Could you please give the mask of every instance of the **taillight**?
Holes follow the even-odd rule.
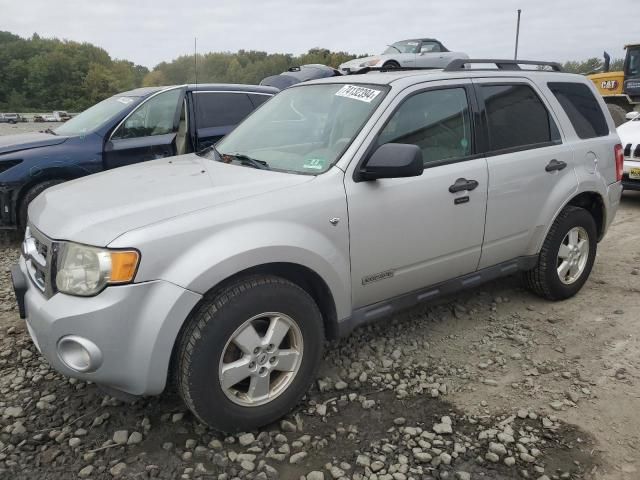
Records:
[[[622,180],[624,164],[624,157],[623,148],[621,144],[617,144],[614,148],[615,161],[616,165],[616,181],[620,181]]]

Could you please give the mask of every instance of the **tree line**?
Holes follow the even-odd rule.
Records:
[[[41,38],[36,34],[26,39],[10,33],[0,31],[0,111],[15,111],[22,112],[56,110],[81,111],[103,99],[120,92],[138,87],[192,83],[236,83],[257,84],[265,77],[280,73],[294,66],[317,63],[335,67],[358,56],[347,52],[334,52],[316,47],[301,55],[276,53],[272,54],[260,51],[215,52],[181,56],[169,62],[162,62],[150,71],[145,67],[126,60],[112,59],[106,51],[91,44],[62,40]],[[586,60],[564,62],[563,69],[569,72],[587,74],[602,69],[603,60],[595,57]],[[611,63],[611,70],[622,70],[623,59],[614,59]]]
[[[113,60],[106,51],[91,44],[40,38],[36,33],[28,40],[7,32],[0,32],[0,111],[15,111],[22,112],[56,110],[81,111],[101,100],[118,92],[140,86],[149,71],[146,67],[124,60]]]

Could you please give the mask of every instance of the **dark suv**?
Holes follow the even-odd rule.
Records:
[[[277,92],[276,88],[260,86],[221,84],[202,84],[165,87],[142,88],[118,94],[95,105],[54,130],[50,129],[41,132],[0,137],[0,229],[24,228],[27,214],[27,206],[37,195],[50,186],[69,180],[121,166],[200,150],[215,143],[229,132],[247,115]]]

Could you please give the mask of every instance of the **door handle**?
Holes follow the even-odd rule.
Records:
[[[468,180],[464,178],[458,178],[454,184],[449,187],[449,192],[454,193],[464,191],[469,191],[473,190],[478,187],[479,183],[475,180]]]
[[[559,161],[555,159],[553,159],[546,165],[545,170],[546,172],[550,172],[563,170],[567,165],[567,163],[563,161]]]

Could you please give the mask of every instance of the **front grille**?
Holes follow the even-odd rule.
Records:
[[[30,225],[26,228],[22,249],[30,279],[35,286],[49,299],[54,293],[53,270],[56,250],[54,242],[40,232],[34,227]]]
[[[624,149],[624,156],[626,157],[630,157],[631,155],[632,144],[630,142],[628,145],[627,143]]]
[[[636,147],[634,151],[634,155],[633,156],[637,158],[640,158],[640,142]]]

